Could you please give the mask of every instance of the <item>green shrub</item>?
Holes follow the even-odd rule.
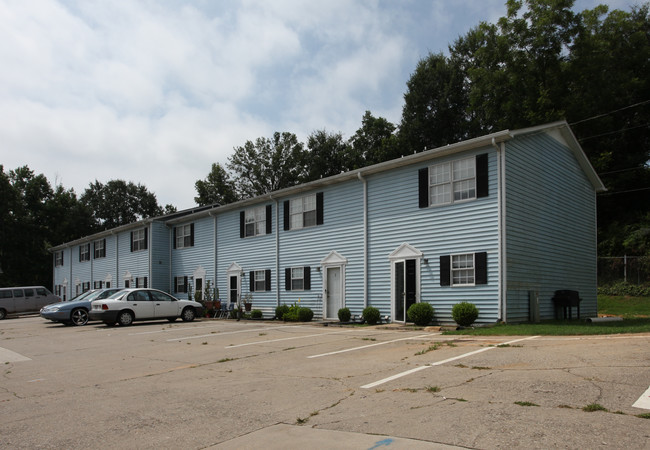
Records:
[[[374,325],[378,323],[380,319],[380,313],[378,309],[374,307],[370,306],[367,306],[363,311],[363,317],[366,322],[370,325]]]
[[[313,312],[310,308],[306,307],[300,307],[298,310],[298,318],[300,322],[309,322],[312,320],[313,316]]]
[[[414,322],[415,325],[422,326],[428,325],[432,320],[434,316],[434,309],[429,303],[423,302],[415,303],[410,306],[407,311],[407,316],[410,321]]]
[[[464,327],[469,326],[475,322],[479,315],[479,311],[475,305],[471,303],[467,302],[462,302],[455,305],[452,309],[452,316],[455,322],[459,325]]]
[[[646,285],[637,285],[624,282],[618,282],[610,285],[598,287],[598,295],[621,296],[644,297],[650,297],[650,286]]]
[[[290,308],[288,305],[284,304],[277,306],[275,310],[275,315],[276,319],[281,320],[287,320],[285,319],[284,319],[284,315],[289,312]]]
[[[341,322],[345,322],[345,323],[349,322],[351,317],[351,313],[349,308],[345,307],[338,310],[338,317],[340,321]]]
[[[261,319],[263,316],[263,314],[261,310],[255,309],[256,310],[252,310],[250,316],[252,317],[250,318]]]

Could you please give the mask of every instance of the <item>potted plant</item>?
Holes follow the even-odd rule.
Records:
[[[245,295],[243,300],[245,311],[250,312],[252,308],[252,292],[251,294],[250,292]]]

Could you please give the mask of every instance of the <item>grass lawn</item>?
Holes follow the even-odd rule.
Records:
[[[521,324],[500,324],[495,326],[444,332],[444,334],[454,335],[455,334],[488,336],[493,335],[590,335],[650,332],[650,297],[604,296],[598,296],[598,303],[599,314],[623,317],[624,321],[589,323],[583,320],[550,320],[535,324],[531,323]]]

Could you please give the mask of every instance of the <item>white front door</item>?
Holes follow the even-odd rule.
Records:
[[[341,300],[341,271],[340,267],[329,267],[327,269],[326,314],[328,319],[336,319],[338,316],[338,310],[342,307]]]

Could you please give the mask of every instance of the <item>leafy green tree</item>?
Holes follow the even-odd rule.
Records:
[[[383,117],[374,117],[370,111],[366,111],[363,116],[361,126],[349,140],[352,149],[347,158],[345,164],[349,170],[359,168],[378,163],[399,157],[400,155],[395,134],[396,126]]]
[[[234,173],[236,190],[238,197],[243,199],[262,195],[277,190],[293,186],[305,180],[307,176],[307,159],[303,144],[299,142],[295,134],[287,132],[275,132],[272,138],[259,137],[254,142],[248,141],[242,146],[236,148],[227,165],[228,169]]]
[[[195,186],[198,195],[194,199],[199,206],[218,204],[223,205],[234,202],[238,200],[235,190],[235,186],[228,172],[218,163],[213,163],[210,172],[205,180],[200,180],[196,181]]]
[[[131,182],[127,183],[119,179],[110,181],[105,184],[95,181],[85,190],[80,199],[82,203],[92,211],[95,220],[101,228],[108,229],[135,222],[139,220],[162,215],[165,211],[158,204],[155,195],[147,190],[145,186]]]
[[[324,130],[316,130],[308,138],[307,144],[309,161],[308,168],[307,180],[310,181],[335,175],[349,170],[348,163],[351,147],[343,138],[341,133],[331,133]]]

